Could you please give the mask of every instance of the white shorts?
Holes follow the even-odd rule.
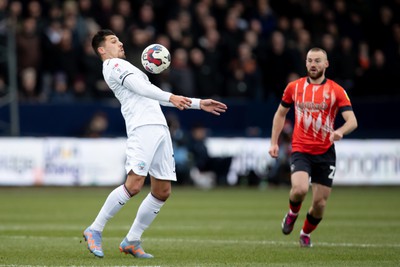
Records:
[[[165,180],[176,181],[175,163],[172,142],[170,133],[167,127],[163,125],[145,125],[137,128],[129,135],[127,143],[126,155],[127,157],[125,167],[128,174],[131,170],[136,174],[143,176],[147,176],[148,173],[155,178]]]

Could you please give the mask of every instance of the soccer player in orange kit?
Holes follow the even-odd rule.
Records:
[[[279,150],[278,139],[284,125],[287,113],[293,104],[295,109],[295,120],[292,141],[291,168],[291,188],[289,196],[289,211],[285,216],[282,223],[282,231],[286,236],[292,232],[303,201],[308,191],[310,182],[312,190],[312,203],[309,209],[300,234],[300,247],[312,247],[310,235],[322,220],[327,200],[331,193],[336,164],[336,156],[334,142],[340,140],[357,128],[357,121],[349,98],[343,88],[333,81],[325,77],[325,72],[329,65],[326,51],[320,48],[313,48],[308,51],[306,60],[307,76],[298,79],[289,83],[284,91],[282,100],[274,116],[269,153],[273,158],[277,158]],[[334,129],[335,118],[339,111],[345,122],[339,128]]]

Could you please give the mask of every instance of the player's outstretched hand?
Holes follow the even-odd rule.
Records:
[[[209,112],[215,115],[219,115],[227,110],[227,106],[223,103],[212,99],[202,99],[200,102],[200,108],[205,111]]]

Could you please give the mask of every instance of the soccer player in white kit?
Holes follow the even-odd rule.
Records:
[[[199,99],[176,95],[163,91],[151,83],[146,74],[125,60],[123,45],[111,30],[101,30],[94,35],[92,42],[92,47],[103,62],[103,75],[107,84],[121,104],[121,112],[125,121],[127,133],[126,163],[125,167],[127,176],[123,185],[117,187],[110,193],[94,221],[83,233],[89,249],[96,257],[104,257],[102,246],[102,233],[106,224],[125,204],[129,199],[139,193],[148,173],[151,180],[151,191],[144,199],[139,207],[132,226],[120,245],[120,251],[138,258],[154,258],[151,254],[145,252],[141,246],[141,237],[143,233],[151,224],[170,195],[171,191],[171,181],[176,181],[174,154],[170,135],[164,114],[162,112],[160,105],[175,107],[181,110],[190,109],[200,109],[218,115],[227,109],[226,104],[210,99]]]

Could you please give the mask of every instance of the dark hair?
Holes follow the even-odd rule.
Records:
[[[106,36],[115,35],[111,30],[105,29],[101,29],[103,30],[100,30],[93,36],[92,41],[92,47],[97,55],[100,57],[100,54],[98,53],[98,49],[102,44],[105,40],[105,38]]]

